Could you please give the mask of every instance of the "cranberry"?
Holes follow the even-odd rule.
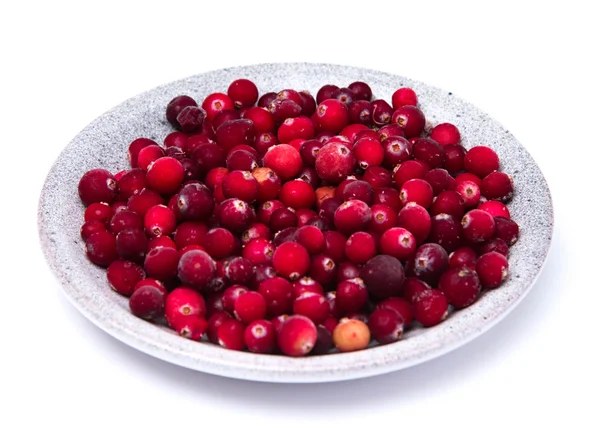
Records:
[[[284,320],[277,332],[277,340],[279,347],[284,354],[291,356],[302,356],[307,354],[312,350],[316,343],[317,337],[317,329],[314,323],[307,317],[300,315],[291,315]]]
[[[463,171],[464,167],[464,158],[466,154],[466,150],[462,145],[457,144],[444,145],[445,156],[444,167],[451,175],[455,175]]]
[[[310,258],[306,248],[299,244],[294,242],[285,242],[277,247],[273,255],[273,265],[276,271],[283,276],[291,280],[295,280],[301,277],[307,273],[310,267]]]
[[[101,230],[94,233],[88,237],[85,247],[87,256],[91,262],[99,266],[108,267],[111,263],[117,259],[116,239],[114,235],[106,230],[102,231]]]
[[[366,125],[372,124],[372,113],[371,102],[364,100],[356,100],[348,105],[348,111],[349,119],[350,123]]]
[[[481,194],[489,200],[494,200],[507,201],[511,199],[514,191],[512,178],[503,172],[492,172],[484,177],[481,183]]]
[[[362,279],[354,277],[354,278],[347,279],[339,282],[336,288],[335,306],[338,310],[344,313],[358,312],[364,308],[368,301],[368,292]]]
[[[242,117],[249,120],[253,121],[254,128],[257,134],[272,133],[275,129],[275,123],[272,116],[270,112],[265,109],[261,107],[254,107],[247,109],[243,112]]]
[[[392,107],[384,100],[379,99],[371,102],[372,123],[378,126],[383,126],[391,123],[392,115],[394,111]]]
[[[302,159],[298,151],[290,145],[284,144],[280,144],[272,147],[268,150],[263,159],[264,166],[265,166],[271,169],[284,181],[290,180],[298,174],[302,168]]]
[[[500,238],[495,237],[489,240],[480,245],[478,249],[479,253],[482,254],[490,252],[496,252],[500,253],[506,257],[508,257],[509,253],[509,247],[505,241]]]
[[[386,169],[382,167],[375,166],[371,166],[366,169],[363,175],[362,179],[371,185],[374,190],[378,190],[378,189],[392,186],[392,176],[391,172]]]
[[[164,199],[156,192],[146,188],[130,197],[127,204],[128,209],[142,217],[144,217],[148,210],[152,207],[158,205],[164,204]]]
[[[481,291],[481,286],[479,278],[475,270],[468,267],[458,267],[449,269],[440,277],[439,288],[444,294],[450,304],[456,308],[464,308],[474,303]]]
[[[412,158],[413,154],[413,147],[407,139],[401,136],[389,136],[382,141],[382,145],[384,150],[384,159],[383,163],[385,167],[392,169],[398,165]],[[421,178],[415,176],[414,178]]]
[[[256,238],[260,238],[271,239],[271,232],[268,226],[262,223],[252,223],[249,227],[241,236],[241,241],[244,245]]]
[[[247,119],[238,119],[234,120],[231,120],[224,123],[215,131],[216,143],[227,151],[236,146],[242,144],[253,144],[255,137],[255,130],[252,121]]]
[[[412,256],[416,250],[417,246],[416,240],[413,234],[405,228],[399,227],[393,227],[383,232],[380,241],[380,245],[381,253],[394,257],[401,261],[406,260]]]
[[[166,111],[166,117],[169,123],[174,126],[178,127],[177,117],[182,110],[186,107],[191,106],[197,106],[197,102],[191,97],[185,95],[181,95],[174,98],[167,104]]]
[[[252,207],[242,200],[234,198],[230,198],[223,201],[217,209],[218,213],[217,214],[218,220],[221,226],[235,233],[240,233],[247,229],[254,217],[254,213]]]
[[[400,288],[404,280],[404,270],[402,265],[398,259],[388,255],[377,255],[365,264],[360,273],[360,277],[364,282],[371,297],[376,300],[384,299],[398,294]]]
[[[423,292],[431,288],[431,286],[423,281],[415,277],[409,277],[405,279],[405,280],[401,289],[401,296],[410,303],[413,304],[417,297]]]
[[[397,311],[385,307],[374,310],[372,314],[369,316],[368,325],[372,338],[381,344],[387,344],[392,343],[400,339],[402,336],[404,328],[404,320]]]
[[[298,117],[302,114],[302,106],[294,101],[290,99],[281,98],[277,98],[269,104],[267,108],[276,123],[280,123],[284,121],[289,118],[293,118]]]
[[[236,319],[230,319],[223,321],[217,330],[217,336],[219,345],[228,349],[240,351],[244,349],[245,345],[244,335],[245,333],[245,327],[243,323]]]
[[[413,309],[411,304],[406,299],[397,297],[391,297],[378,303],[374,310],[385,309],[389,309],[399,314],[402,319],[404,330],[409,326],[413,319]]]
[[[342,192],[342,201],[355,200],[360,200],[364,202],[368,205],[372,204],[374,194],[373,189],[370,184],[365,181],[361,180],[355,180],[345,186]]]
[[[158,159],[164,157],[165,153],[164,149],[159,146],[155,145],[150,145],[145,147],[139,152],[137,160],[138,167],[146,171],[151,164]]]
[[[299,92],[296,91],[292,89],[284,89],[277,94],[277,97],[281,99],[286,99],[291,100],[298,104],[298,105],[302,106],[303,102],[303,100]]]
[[[353,175],[346,178],[340,183],[339,183],[335,189],[334,197],[341,201],[343,201],[342,202],[346,200],[343,195],[345,190],[347,186],[356,181],[358,179]]]
[[[447,317],[448,313],[448,301],[442,292],[436,289],[430,289],[421,293],[414,301],[414,309],[415,319],[425,327],[429,327],[437,325]]]
[[[427,165],[421,161],[413,160],[409,160],[402,163],[394,169],[393,176],[393,180],[399,190],[404,183],[412,179],[424,179],[429,169]]]
[[[111,206],[106,203],[93,203],[87,207],[84,213],[84,220],[87,222],[92,220],[96,220],[100,221],[105,224],[106,224],[111,220],[113,215]]]
[[[208,120],[212,121],[215,116],[221,112],[225,110],[235,110],[234,102],[227,95],[222,93],[217,92],[211,94],[207,96],[203,102],[201,107],[206,112],[206,116]]]
[[[192,289],[184,287],[178,287],[169,293],[165,300],[165,317],[169,325],[176,330],[178,330],[187,317],[204,317],[206,313],[206,307],[205,302],[200,293]]]
[[[416,93],[412,89],[407,87],[403,87],[395,91],[392,95],[392,100],[393,108],[396,109],[406,105],[416,106],[418,101]]]
[[[297,242],[296,237],[296,233],[298,229],[297,227],[288,227],[276,233],[273,239],[273,243],[276,247],[286,242]]]
[[[331,332],[325,327],[320,324],[317,328],[317,338],[316,343],[311,352],[312,355],[323,355],[329,353],[333,346],[333,340]]]
[[[464,215],[461,221],[463,236],[468,240],[474,242],[483,242],[493,237],[495,232],[495,222],[493,217],[488,213],[479,209],[473,209]]]
[[[127,156],[129,160],[130,164],[132,168],[138,168],[138,157],[139,153],[144,147],[152,145],[157,145],[156,141],[146,138],[138,138],[133,141],[129,146]]]
[[[266,303],[267,314],[271,317],[273,317],[291,312],[293,300],[293,288],[291,283],[287,280],[281,277],[271,277],[262,281],[258,286],[258,292],[263,296]]]
[[[225,198],[238,198],[249,203],[253,202],[257,198],[259,187],[258,183],[251,172],[236,170],[228,174],[223,180],[222,187]]]
[[[465,181],[469,181],[475,183],[479,188],[481,185],[481,179],[476,175],[472,173],[468,172],[463,172],[465,173],[458,174],[455,178],[456,183],[457,185],[462,182]]]
[[[207,226],[203,223],[199,222],[183,222],[177,226],[174,236],[174,241],[178,249],[181,249],[186,246],[191,245],[203,245],[205,237],[208,230]]]
[[[465,180],[457,183],[455,190],[462,198],[464,202],[464,206],[467,208],[473,208],[477,206],[480,200],[480,187],[474,182]]]
[[[476,265],[476,270],[483,287],[490,288],[495,288],[501,285],[508,275],[508,262],[505,256],[497,252],[489,252],[480,256]]]
[[[372,91],[370,87],[366,82],[357,81],[352,83],[347,87],[353,92],[355,100],[363,100],[370,101],[372,97]]]
[[[181,110],[177,116],[177,120],[178,126],[182,132],[187,133],[192,133],[201,130],[205,117],[205,113],[202,108],[195,106],[187,106]]]
[[[295,139],[303,139],[307,140],[313,138],[315,134],[315,129],[312,120],[305,116],[297,116],[299,117],[289,118],[284,120],[278,129],[277,136],[280,142],[286,144]]]
[[[311,278],[320,284],[325,286],[330,284],[336,279],[336,265],[334,260],[326,255],[322,254],[318,254],[313,256],[310,262],[310,271],[309,273]]]
[[[220,112],[213,118],[212,125],[213,129],[216,130],[224,123],[228,121],[235,120],[240,118],[240,113],[236,110],[225,110]]]
[[[287,182],[283,185],[279,194],[279,198],[283,204],[294,209],[309,208],[313,206],[315,201],[315,193],[313,189],[309,184],[302,180],[294,180]]]
[[[313,255],[319,253],[324,249],[325,245],[325,236],[321,230],[314,226],[305,225],[305,226],[300,227],[296,233],[296,238],[298,243],[305,247],[309,254]]]
[[[148,240],[142,229],[138,228],[128,228],[120,231],[116,236],[116,251],[119,257],[136,262],[139,262],[143,260],[147,250],[150,250]]]
[[[474,269],[475,267],[478,256],[475,250],[468,246],[464,246],[453,251],[449,256],[449,267],[452,268],[462,267],[466,266]]]
[[[355,100],[355,95],[353,91],[351,89],[347,88],[339,88],[339,89],[333,92],[331,96],[331,99],[335,99],[341,102],[347,106]]]
[[[414,202],[408,202],[398,214],[397,221],[398,226],[405,228],[412,233],[418,245],[423,243],[429,235],[431,228],[431,218],[426,209]]]
[[[227,312],[233,314],[235,307],[235,302],[239,296],[241,294],[248,291],[249,289],[242,285],[231,285],[224,290],[222,296],[222,301],[223,309]]]
[[[445,149],[438,143],[432,139],[422,138],[414,143],[413,148],[414,159],[425,162],[430,168],[440,168],[444,165],[445,157]]]
[[[277,93],[273,92],[267,92],[260,97],[258,101],[257,106],[262,108],[266,108],[271,102],[277,98]]]
[[[208,254],[215,259],[222,259],[229,256],[234,252],[235,246],[235,238],[231,232],[224,228],[212,228],[204,236],[203,246],[204,246]]]
[[[477,209],[479,209],[489,213],[494,217],[499,216],[511,219],[510,218],[510,213],[506,205],[501,202],[493,200],[491,200],[479,205]]]
[[[392,123],[382,127],[377,131],[382,142],[388,138],[393,136],[394,137],[404,137],[405,135],[404,131],[398,124]]]
[[[254,105],[259,97],[258,89],[252,81],[247,79],[237,79],[230,84],[227,91],[227,94],[237,108],[245,108]]]
[[[485,146],[476,146],[467,151],[464,160],[464,166],[467,171],[474,174],[480,178],[483,178],[489,174],[499,169],[499,159],[497,154],[491,149]]]
[[[442,146],[456,144],[460,143],[460,133],[457,127],[450,123],[441,123],[434,127],[431,132],[430,137],[437,142]]]
[[[236,171],[236,170],[248,172],[255,170],[258,166],[257,158],[257,154],[246,150],[234,150],[237,148],[233,148],[227,156],[226,161],[226,165],[229,171]],[[237,145],[240,146],[246,146],[244,145]]]
[[[502,216],[494,216],[495,224],[495,236],[505,241],[508,246],[512,246],[517,242],[519,235],[519,227],[517,223],[510,219]]]
[[[368,126],[360,123],[352,123],[347,126],[340,132],[340,136],[344,136],[353,144],[356,140],[356,135],[360,132],[364,130],[369,130]]]
[[[101,231],[106,231],[106,224],[99,220],[90,220],[92,221],[85,222],[82,226],[80,232],[82,239],[87,242],[88,238],[95,233]]]
[[[298,179],[303,181],[309,184],[313,190],[318,187],[321,181],[317,173],[315,168],[311,167],[304,167],[299,174]]]
[[[179,279],[185,284],[191,287],[201,289],[208,284],[215,274],[216,270],[216,265],[214,261],[206,252],[196,250],[194,251],[189,251],[182,255],[179,261],[177,271]]]
[[[345,202],[336,209],[334,216],[335,227],[344,234],[348,235],[358,231],[366,230],[371,220],[372,214],[371,210],[367,204],[360,200],[350,200]]]
[[[336,348],[342,352],[350,352],[365,349],[368,345],[371,338],[368,326],[362,321],[355,319],[342,319],[335,328],[333,334],[333,341]]]
[[[414,202],[425,208],[429,208],[433,200],[433,191],[431,185],[426,181],[422,179],[411,179],[403,184],[400,191],[400,200],[403,206],[410,202]]]
[[[409,262],[409,267],[413,274],[415,276],[431,285],[435,285],[441,275],[448,267],[448,255],[445,249],[437,243],[425,243],[418,248],[414,256]]]
[[[277,197],[281,188],[281,180],[277,174],[272,170],[266,167],[262,167],[253,170],[252,174],[258,185],[258,190],[256,198],[260,202],[271,200]]]
[[[384,150],[379,140],[367,138],[357,140],[353,148],[354,155],[360,168],[365,169],[371,166],[379,166],[384,160]]]
[[[330,307],[324,295],[319,293],[306,291],[304,292],[296,298],[293,303],[293,314],[307,317],[315,324],[321,324],[330,314]]]
[[[296,227],[298,223],[298,218],[293,210],[293,209],[283,207],[278,209],[274,211],[270,218],[269,222],[269,226],[273,231],[277,232],[290,227]]]
[[[257,219],[262,223],[269,224],[271,218],[273,213],[277,210],[281,208],[285,208],[284,204],[278,200],[270,200],[261,204],[258,209],[257,215]]]
[[[118,181],[118,189],[119,187],[118,199],[125,201],[129,199],[133,195],[143,190],[147,186],[146,173],[144,170],[135,168],[124,173]]]
[[[267,311],[267,307],[265,299],[259,292],[251,291],[247,291],[239,294],[234,303],[234,313],[237,319],[246,324],[249,324],[257,320],[263,319],[266,315]]]
[[[427,172],[424,178],[431,186],[433,191],[434,195],[437,195],[444,191],[449,189],[455,186],[454,180],[446,170],[440,168],[436,168]]]
[[[149,277],[165,282],[174,278],[177,274],[177,268],[180,258],[180,254],[175,248],[165,247],[157,247],[149,250],[145,257],[144,264],[144,269]]]
[[[356,232],[347,239],[345,250],[345,256],[351,261],[357,264],[361,264],[365,263],[375,256],[377,252],[376,243],[372,235],[366,232]]]
[[[253,267],[251,263],[246,259],[242,257],[234,257],[234,258],[227,260],[224,265],[225,269],[225,275],[228,281],[233,284],[244,284],[249,283],[252,277]]]
[[[276,345],[276,332],[274,326],[269,320],[259,319],[249,324],[246,328],[244,334],[244,342],[249,351],[264,354],[269,354],[275,351]]]
[[[202,221],[207,219],[212,213],[214,206],[214,199],[212,193],[206,185],[199,183],[188,183],[179,191],[177,202],[177,206],[182,215],[184,220],[195,221]]]
[[[430,211],[431,215],[435,216],[439,214],[448,214],[460,220],[464,214],[465,203],[462,197],[456,191],[442,191],[434,200],[431,206]]]
[[[382,204],[388,206],[396,212],[400,210],[401,206],[401,202],[399,196],[399,191],[392,188],[381,188],[376,190],[374,194],[373,205]]]
[[[216,312],[209,316],[208,322],[207,335],[210,342],[218,344],[218,329],[223,322],[232,318],[231,315],[226,312]]]
[[[309,117],[312,116],[316,109],[316,102],[314,97],[307,91],[299,91],[300,96],[302,100],[302,112],[301,110],[302,115]]]
[[[176,223],[175,214],[170,209],[163,205],[157,205],[150,208],[146,213],[144,217],[144,225],[146,232],[149,236],[171,235],[175,229]]]
[[[143,286],[148,286],[148,285],[156,288],[160,290],[163,295],[163,298],[166,298],[167,294],[167,291],[164,286],[160,281],[150,278],[145,278],[137,283],[134,288],[134,291]]]
[[[129,296],[133,293],[136,284],[143,280],[146,276],[142,267],[132,262],[123,260],[116,260],[109,265],[107,271],[107,279],[112,289],[124,295]]]
[[[369,225],[369,230],[377,233],[382,234],[389,229],[395,226],[397,221],[396,213],[393,209],[386,205],[380,204],[376,204],[371,207],[372,215],[371,221]]]
[[[134,290],[129,300],[129,305],[130,311],[136,316],[148,320],[152,320],[160,317],[164,311],[164,296],[161,290],[150,285],[146,285]]]
[[[294,300],[299,297],[302,293],[307,292],[315,292],[320,294],[324,294],[324,289],[322,285],[310,277],[303,277],[294,282],[292,286],[292,295]]]
[[[442,246],[446,251],[450,252],[455,250],[460,247],[462,242],[461,233],[461,226],[456,218],[450,215],[442,213],[437,215],[432,218],[432,224],[428,242],[436,243]]]
[[[420,109],[412,105],[405,105],[396,109],[392,116],[391,121],[399,125],[404,131],[407,138],[417,137],[424,129],[426,120],[424,115]]]
[[[97,202],[103,202],[110,204],[115,200],[117,193],[117,182],[114,176],[108,171],[104,169],[92,169],[84,174],[80,180],[78,186],[79,195],[83,203],[87,206]]]
[[[330,84],[326,84],[319,89],[316,96],[316,103],[320,103],[327,99],[331,98],[333,93],[339,89],[339,87],[335,85]]]

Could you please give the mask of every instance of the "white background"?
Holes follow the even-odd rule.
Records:
[[[0,117],[1,127],[0,188],[4,197],[0,211],[0,442],[51,441],[277,442],[424,441],[545,441],[550,437],[586,442],[599,441],[598,421],[600,312],[598,218],[599,110],[598,27],[592,1],[496,2],[371,1],[358,3],[317,1],[241,2],[185,2],[2,2],[0,9]],[[36,204],[45,175],[64,146],[95,117],[129,97],[163,83],[208,70],[237,65],[278,61],[328,62],[364,66],[415,78],[451,91],[482,108],[511,130],[533,155],[550,183],[556,211],[555,235],[546,268],[531,293],[511,315],[485,335],[453,353],[410,369],[370,379],[322,385],[279,385],[245,382],[201,374],[164,363],[127,347],[93,326],[69,304],[50,274],[41,256],[36,229]]]

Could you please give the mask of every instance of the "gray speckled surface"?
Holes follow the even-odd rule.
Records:
[[[206,73],[164,85],[130,99],[99,117],[76,136],[61,154],[49,173],[40,197],[38,219],[41,244],[49,265],[70,300],[88,318],[111,335],[144,352],[173,363],[205,372],[238,378],[276,382],[322,382],[371,376],[411,366],[443,354],[475,338],[503,318],[526,294],[539,275],[550,246],[553,228],[553,213],[550,193],[542,173],[530,155],[512,134],[489,116],[448,92],[399,76],[355,67],[299,63],[295,64],[269,64],[230,68]],[[446,120],[459,126],[464,146],[489,145],[499,153],[502,169],[514,177],[516,193],[509,207],[513,218],[521,225],[521,239],[510,251],[510,279],[500,288],[489,292],[471,307],[454,313],[443,323],[434,328],[413,330],[397,343],[353,353],[294,359],[289,357],[261,355],[231,351],[206,343],[199,343],[179,337],[171,331],[138,319],[129,313],[126,298],[110,290],[103,270],[88,263],[79,234],[84,209],[77,196],[77,184],[82,174],[89,169],[101,167],[116,172],[127,167],[125,155],[129,142],[138,137],[149,137],[161,141],[170,130],[164,115],[165,104],[175,95],[187,94],[199,99],[214,91],[225,91],[232,80],[242,77],[251,78],[262,93],[285,88],[308,89],[314,94],[325,82],[344,86],[356,80],[368,81],[376,96],[389,100],[393,91],[402,86],[414,88],[430,126]]]

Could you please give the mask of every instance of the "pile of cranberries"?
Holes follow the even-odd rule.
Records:
[[[365,349],[373,340],[380,344],[394,343],[416,322],[428,328],[443,321],[451,309],[462,309],[476,302],[484,289],[498,287],[507,278],[509,249],[518,239],[519,229],[505,204],[513,196],[513,180],[500,170],[499,156],[486,145],[464,149],[457,126],[443,122],[425,133],[426,120],[412,88],[399,88],[390,102],[373,98],[371,88],[362,81],[343,87],[324,85],[314,98],[309,92],[290,89],[261,95],[253,81],[238,78],[225,92],[209,94],[200,105],[191,96],[176,96],[166,106],[166,119],[175,128],[161,144],[142,137],[131,142],[127,154],[132,168],[113,174],[103,169],[90,170],[79,180],[79,196],[86,207],[81,234],[89,261],[106,268],[108,281],[114,290],[128,297],[132,314],[151,321],[164,321],[181,336],[194,340],[206,339],[229,349],[294,356],[325,354],[335,348],[343,352]]]

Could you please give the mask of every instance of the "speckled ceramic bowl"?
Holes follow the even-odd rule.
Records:
[[[551,241],[553,226],[553,211],[550,193],[542,173],[530,155],[509,131],[483,112],[448,92],[396,75],[359,68],[321,64],[265,64],[225,69],[206,73],[164,85],[126,101],[98,118],[77,135],[61,154],[49,173],[41,194],[39,205],[39,231],[42,247],[49,265],[71,302],[89,319],[108,333],[139,350],[175,364],[210,373],[244,379],[277,382],[321,382],[365,377],[388,372],[414,365],[444,354],[475,338],[502,319],[521,301],[537,278],[545,261]],[[138,137],[149,137],[159,141],[171,130],[164,116],[165,105],[176,95],[187,94],[199,99],[214,91],[225,91],[232,80],[241,77],[253,79],[262,93],[285,88],[308,89],[314,94],[323,83],[346,85],[357,80],[369,82],[376,96],[388,99],[398,87],[407,86],[416,90],[430,126],[447,120],[460,128],[464,146],[489,145],[499,153],[504,171],[514,176],[516,188],[515,196],[509,207],[513,217],[521,226],[521,239],[511,250],[509,278],[501,288],[490,291],[471,307],[454,313],[443,324],[427,329],[413,329],[399,342],[352,353],[300,358],[252,354],[227,350],[209,343],[196,342],[179,337],[172,331],[141,320],[130,314],[127,299],[109,289],[104,271],[87,261],[79,232],[84,209],[77,196],[77,184],[83,173],[89,169],[102,167],[115,172],[128,167],[125,155],[129,142]]]

